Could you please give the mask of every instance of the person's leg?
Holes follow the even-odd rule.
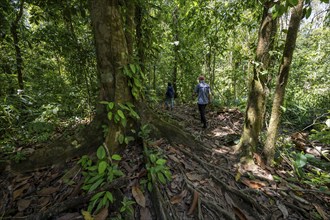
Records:
[[[206,104],[198,104],[200,114],[201,118],[201,122],[203,123],[203,128],[206,128],[207,127],[207,123],[205,115],[205,112]]]
[[[166,110],[170,109],[169,108],[169,98],[166,98],[165,101]]]
[[[174,98],[171,98],[171,110],[173,110],[174,104]]]

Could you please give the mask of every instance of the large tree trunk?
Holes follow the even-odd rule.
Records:
[[[103,101],[118,103],[133,103],[133,99],[130,88],[128,84],[128,79],[124,72],[124,68],[122,68],[128,64],[128,49],[124,32],[123,23],[120,6],[118,0],[93,0],[91,3],[91,16],[95,40],[98,73],[98,77],[100,82],[100,100]],[[118,123],[114,123],[112,119],[109,125],[109,131],[106,137],[105,143],[109,149],[111,153],[118,151],[120,146],[119,141],[118,142],[120,136],[125,134],[125,127]],[[100,120],[106,120],[106,113],[104,106],[99,105],[97,108],[97,118]],[[116,108],[112,110],[114,114],[118,111]]]
[[[302,17],[303,13],[303,0],[299,0],[298,5],[291,10],[291,15],[289,27],[286,40],[285,46],[277,80],[270,121],[269,126],[267,132],[267,137],[264,150],[268,165],[272,164],[274,156],[275,148],[276,137],[280,120],[281,113],[280,108],[283,103],[285,94],[285,89],[288,80],[290,67],[292,60],[294,50],[296,43],[297,35]]]
[[[261,131],[263,125],[265,108],[266,93],[265,82],[265,76],[264,71],[267,71],[270,61],[270,57],[269,52],[273,45],[274,34],[277,26],[276,24],[276,20],[273,19],[269,9],[273,6],[273,1],[269,1],[264,5],[264,9],[261,24],[259,31],[258,42],[252,80],[250,86],[244,124],[243,132],[241,136],[240,143],[235,147],[235,151],[242,151],[242,162],[250,163],[253,162],[253,153],[255,150],[258,143],[259,134]]]
[[[23,63],[23,59],[21,53],[21,48],[19,47],[19,43],[18,28],[21,17],[22,18],[24,7],[24,0],[20,1],[20,5],[18,13],[15,20],[11,25],[11,33],[13,38],[16,55],[16,68],[18,83],[19,89],[23,90],[24,89],[23,72],[22,74]]]

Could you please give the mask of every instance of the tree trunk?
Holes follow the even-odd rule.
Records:
[[[128,78],[124,73],[124,68],[122,68],[128,64],[128,50],[124,31],[122,18],[123,18],[118,0],[93,0],[91,3],[91,17],[95,41],[97,61],[98,76],[100,84],[100,100],[103,101],[118,103],[133,103],[133,97],[128,82]],[[120,148],[119,140],[120,136],[125,134],[125,127],[118,123],[114,123],[112,119],[109,125],[108,133],[105,142],[111,153],[118,151]],[[97,119],[107,122],[106,118],[107,113],[105,110],[104,105],[97,105]],[[112,110],[113,114],[118,113],[116,108]]]
[[[134,42],[135,30],[135,24],[134,20],[135,16],[135,1],[127,1],[126,4],[126,25],[125,32],[127,44],[128,51],[129,55],[133,55]],[[129,57],[130,63],[132,63],[133,59],[133,57]]]
[[[174,56],[174,60],[172,76],[173,87],[175,92],[175,96],[177,99],[178,95],[177,82],[178,69],[179,51],[179,44],[178,21],[179,20],[178,15],[179,11],[178,7],[176,7],[173,13],[173,39],[174,43],[173,46]]]
[[[272,14],[268,11],[273,5],[273,1],[269,1],[264,5],[264,9],[261,24],[259,31],[258,42],[256,54],[255,63],[253,70],[253,78],[251,82],[250,87],[247,106],[245,114],[245,118],[243,132],[241,136],[240,143],[235,147],[235,151],[242,151],[242,161],[249,163],[253,161],[253,152],[255,152],[256,147],[258,143],[259,134],[261,131],[263,125],[265,108],[266,93],[265,92],[265,76],[264,72],[267,71],[269,65],[270,59],[269,51],[270,51],[273,45],[274,33],[274,29],[276,29],[276,20],[272,19]]]
[[[144,49],[143,32],[142,24],[143,22],[143,10],[141,5],[137,4],[135,8],[135,14],[136,32],[136,39],[137,47],[138,59],[139,63],[142,73],[146,73],[144,64],[145,62],[145,53]]]
[[[277,80],[270,121],[269,126],[267,132],[267,137],[264,150],[268,165],[271,165],[273,162],[275,147],[276,138],[281,114],[280,108],[283,103],[285,94],[285,89],[288,80],[290,67],[292,60],[294,50],[296,43],[297,35],[302,17],[303,13],[303,0],[299,0],[298,5],[294,7],[291,11],[291,15],[289,27],[286,40],[285,46]]]
[[[19,11],[14,22],[11,25],[11,33],[13,38],[16,55],[16,62],[17,70],[16,68],[18,83],[19,89],[23,90],[24,88],[23,74],[22,72],[23,64],[23,60],[21,52],[21,48],[19,47],[19,43],[18,28],[21,17],[22,18],[24,7],[24,0],[22,0],[20,3]]]

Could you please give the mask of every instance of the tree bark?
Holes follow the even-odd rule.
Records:
[[[133,103],[133,97],[128,82],[128,78],[124,73],[124,68],[128,63],[129,54],[123,27],[123,16],[121,13],[119,2],[118,0],[91,0],[91,17],[95,41],[97,61],[98,76],[100,84],[100,101],[104,101],[118,103],[124,103],[128,102]],[[108,122],[106,115],[107,113],[103,105],[97,105],[97,118],[109,124],[108,134],[106,136],[105,143],[111,153],[116,152],[121,149],[118,139],[120,136],[125,134],[125,127],[121,126],[120,123]],[[113,113],[117,113],[115,108]]]
[[[16,62],[17,70],[16,68],[18,83],[19,89],[23,90],[24,89],[23,72],[22,74],[23,64],[23,60],[21,52],[21,49],[19,45],[19,40],[18,31],[19,23],[22,17],[24,8],[24,0],[22,0],[20,3],[19,11],[14,22],[11,25],[11,33],[13,38],[16,55]]]
[[[179,51],[179,43],[180,45],[179,38],[179,26],[178,28],[179,16],[178,18],[179,9],[180,8],[176,7],[173,13],[173,25],[172,29],[173,33],[173,42],[174,40],[173,47],[174,57],[172,77],[172,81],[175,94],[175,98],[179,97],[178,96],[177,81],[178,69]]]
[[[300,24],[303,14],[303,0],[299,0],[298,5],[291,9],[291,16],[285,46],[281,63],[277,80],[270,121],[269,126],[267,132],[267,137],[264,149],[264,152],[267,160],[267,164],[270,165],[273,163],[274,154],[275,150],[275,145],[278,128],[280,120],[281,113],[280,108],[283,103],[285,94],[285,89],[288,81],[290,68],[296,43],[297,36]]]
[[[264,6],[263,15],[259,31],[258,42],[256,53],[255,64],[253,70],[253,77],[251,82],[250,87],[248,98],[247,109],[246,107],[244,126],[240,141],[240,143],[235,147],[235,151],[242,151],[242,161],[249,163],[252,162],[253,154],[259,141],[258,139],[263,125],[264,118],[266,94],[265,81],[265,71],[267,71],[270,61],[270,57],[269,52],[273,45],[274,34],[277,27],[276,22],[277,21],[272,18],[272,14],[268,10],[274,5],[273,1],[268,1]]]

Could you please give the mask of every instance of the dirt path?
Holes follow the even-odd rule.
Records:
[[[163,184],[154,182],[152,191],[148,192],[144,184],[148,178],[143,149],[138,145],[130,146],[123,153],[120,167],[126,176],[105,187],[109,190],[120,191],[120,195],[124,195],[128,198],[135,201],[133,214],[130,219],[173,219],[177,220],[188,219],[288,219],[329,219],[330,213],[329,203],[330,199],[330,193],[308,188],[303,184],[292,179],[292,169],[285,163],[274,170],[263,165],[260,158],[256,153],[256,166],[243,171],[237,168],[238,156],[232,153],[232,147],[239,139],[243,118],[241,113],[237,110],[215,110],[209,109],[207,116],[209,123],[209,128],[202,130],[197,110],[194,106],[177,106],[173,112],[158,109],[158,114],[163,121],[169,125],[166,131],[166,138],[151,138],[147,143],[149,150],[159,157],[167,160],[166,164],[170,169],[173,181]],[[3,219],[83,219],[81,210],[87,210],[87,204],[92,195],[86,195],[80,190],[84,179],[80,168],[77,164],[78,158],[74,158],[59,165],[53,166],[25,173],[14,173],[7,170],[1,173],[0,188],[0,213]],[[93,217],[98,220],[118,216],[119,200],[109,207],[109,213]]]

